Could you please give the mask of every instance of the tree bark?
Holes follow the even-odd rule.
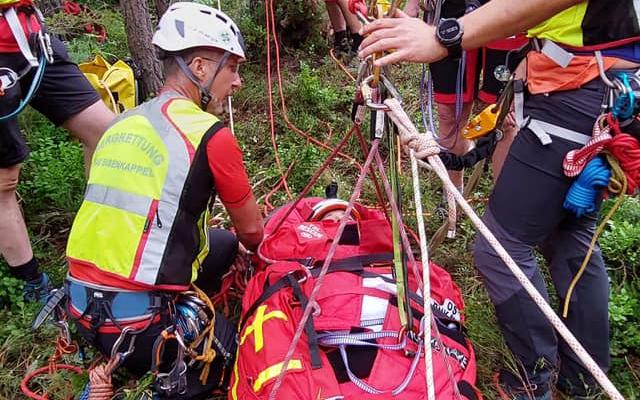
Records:
[[[164,13],[167,9],[169,4],[168,0],[154,0],[155,7],[158,18],[159,19]]]
[[[143,92],[149,95],[153,95],[158,92],[162,84],[162,70],[161,65],[156,56],[155,47],[151,44],[153,33],[147,1],[131,0],[120,0],[120,5],[124,18],[129,48],[133,60],[141,72],[141,79],[143,87]]]

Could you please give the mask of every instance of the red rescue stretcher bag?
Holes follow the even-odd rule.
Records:
[[[381,211],[357,205],[359,219],[349,223],[323,281],[310,317],[296,346],[277,394],[277,399],[335,400],[340,399],[423,399],[427,397],[423,339],[423,301],[418,292],[417,277],[409,272],[408,284],[413,332],[408,333],[401,325],[396,285],[392,277],[393,249],[390,225]],[[322,199],[303,199],[276,232],[272,230],[286,212],[287,205],[273,213],[266,225],[267,236],[259,251],[261,269],[249,282],[243,299],[237,358],[232,377],[228,399],[267,399],[284,366],[284,360],[338,226],[337,222],[327,221],[307,222],[313,204]],[[464,331],[463,302],[459,289],[445,270],[430,263],[431,305],[437,329],[432,329],[431,343],[436,399],[441,400],[481,400],[481,393],[475,388],[476,362],[473,349]],[[415,268],[421,274],[421,264]]]

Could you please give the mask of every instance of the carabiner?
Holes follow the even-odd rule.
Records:
[[[389,111],[389,107],[384,104],[380,103],[375,103],[373,100],[373,89],[370,84],[376,76],[371,75],[366,78],[362,81],[361,89],[366,106],[373,110],[384,111]],[[395,86],[387,79],[385,75],[381,75],[380,77],[383,85],[389,93],[391,97],[395,98],[402,105],[403,100],[399,92]]]
[[[111,350],[111,357],[112,359],[116,357],[127,335],[130,334],[130,341],[128,347],[126,351],[121,353],[121,362],[127,357],[135,351],[135,342],[137,334],[141,332],[135,332],[131,326],[124,327],[116,341],[114,343]]]

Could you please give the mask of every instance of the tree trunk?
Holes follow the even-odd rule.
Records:
[[[142,92],[152,96],[158,92],[162,84],[162,70],[161,65],[156,56],[155,47],[151,44],[153,32],[151,26],[149,10],[147,1],[131,0],[120,0],[120,4],[124,18],[125,25],[130,53],[134,62],[141,71]]]
[[[159,19],[164,13],[167,9],[169,4],[168,0],[154,0],[155,7],[158,18],[159,21]]]

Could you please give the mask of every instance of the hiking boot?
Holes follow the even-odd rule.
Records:
[[[348,32],[346,30],[344,31],[335,32],[334,37],[333,49],[337,58],[345,59],[350,57],[351,51],[351,44]]]
[[[52,287],[48,276],[46,273],[42,273],[40,280],[36,281],[27,281],[24,286],[23,291],[23,297],[25,301],[30,302],[36,302],[45,303],[52,289]]]
[[[598,385],[592,382],[588,383],[584,382],[580,384],[572,384],[568,380],[560,378],[556,384],[558,399],[563,400],[596,400],[604,397],[602,391]]]
[[[523,384],[522,382],[518,382],[516,377],[509,373],[496,373],[494,380],[494,386],[501,400],[552,400],[552,393],[550,389],[534,384]]]

